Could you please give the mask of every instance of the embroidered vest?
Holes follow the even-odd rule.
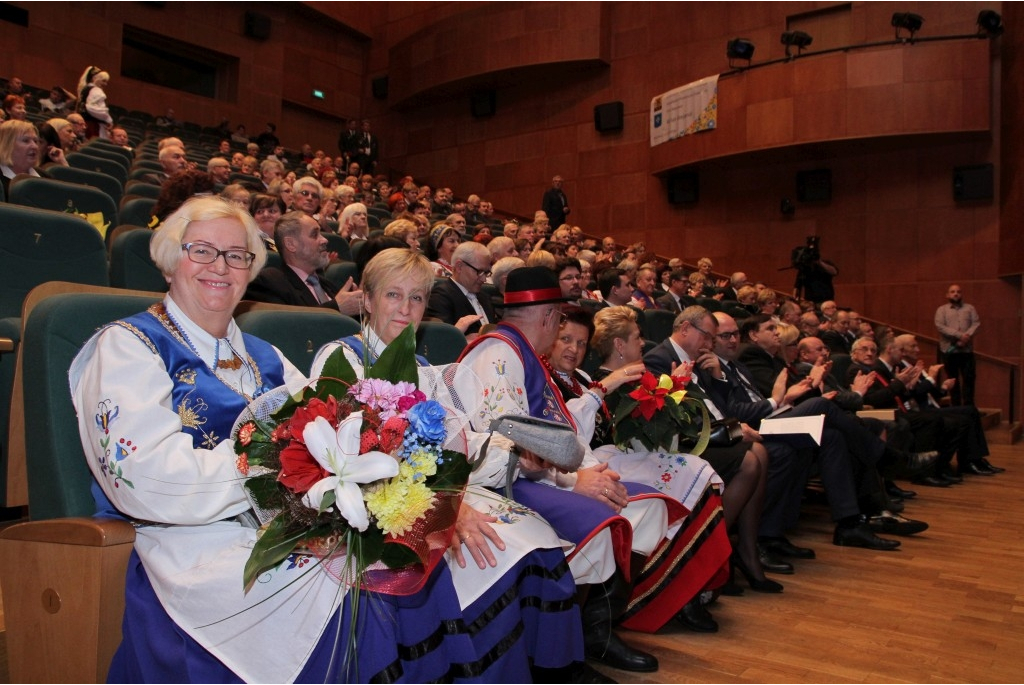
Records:
[[[477,338],[468,345],[459,360],[461,362],[472,349],[486,339],[496,339],[505,342],[518,356],[524,367],[525,387],[530,413],[534,417],[559,422],[570,426],[575,430],[575,424],[559,390],[540,361],[532,345],[515,326],[505,323],[500,323],[496,330]]]
[[[177,412],[182,423],[182,431],[192,436],[194,448],[212,449],[223,440],[230,438],[230,431],[237,417],[248,404],[249,400],[225,384],[192,350],[168,316],[162,303],[157,303],[144,312],[108,325],[123,327],[137,337],[155,354],[160,356],[173,383],[171,403]],[[271,345],[258,338],[242,333],[248,358],[247,362],[254,372],[257,387],[254,397],[284,384],[284,366]],[[92,488],[99,516],[123,517],[109,501],[95,481]]]

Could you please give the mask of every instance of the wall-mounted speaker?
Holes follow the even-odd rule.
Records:
[[[472,93],[470,103],[471,113],[474,118],[481,118],[493,116],[496,111],[496,92],[492,90]]]
[[[796,177],[797,193],[797,199],[801,202],[823,202],[831,200],[832,192],[831,169],[816,169],[798,172]]]
[[[958,201],[987,200],[994,199],[994,168],[992,164],[976,165],[955,167],[953,173],[953,198]]]
[[[244,36],[258,40],[266,40],[270,38],[272,21],[268,15],[252,11],[246,11],[244,18]]]
[[[624,108],[623,102],[618,101],[614,102],[599,104],[594,107],[594,124],[597,131],[602,133],[619,131],[623,130]]]
[[[371,83],[372,94],[375,99],[380,99],[382,100],[387,99],[389,90],[389,81],[388,76],[380,76],[382,77],[374,78]]]
[[[674,173],[668,177],[667,182],[668,198],[670,203],[675,204],[685,204],[698,202],[699,196],[699,175],[697,171],[684,171]]]

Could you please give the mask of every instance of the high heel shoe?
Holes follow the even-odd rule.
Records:
[[[733,555],[732,560],[733,567],[739,570],[746,580],[752,590],[764,593],[780,593],[785,589],[783,585],[777,582],[766,578],[762,579],[757,579],[738,555]]]

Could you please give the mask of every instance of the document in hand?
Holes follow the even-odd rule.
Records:
[[[767,440],[777,440],[785,442],[796,448],[808,448],[820,446],[824,420],[824,414],[814,416],[769,418],[762,420],[758,429],[761,436]]]

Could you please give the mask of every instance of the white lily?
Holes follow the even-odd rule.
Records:
[[[344,420],[336,431],[325,418],[319,417],[307,424],[303,431],[303,439],[309,452],[323,468],[335,475],[323,479],[313,486],[303,497],[303,503],[312,508],[319,508],[325,494],[333,489],[339,511],[352,527],[362,532],[369,527],[369,517],[358,485],[396,476],[399,472],[399,463],[388,454],[377,451],[359,455],[360,431],[362,419],[361,413],[354,413]]]

